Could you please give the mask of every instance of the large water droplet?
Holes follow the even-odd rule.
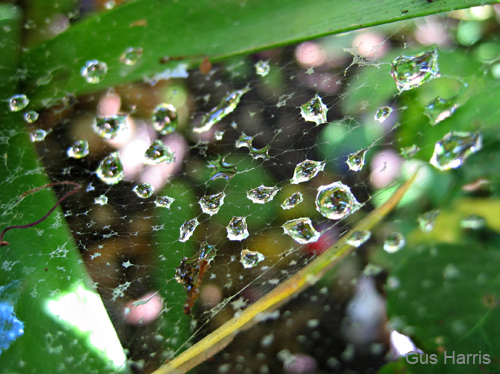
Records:
[[[276,187],[267,187],[262,185],[253,189],[252,189],[247,192],[247,198],[253,202],[259,204],[264,204],[270,201],[272,201],[276,194],[279,192],[280,188]]]
[[[98,83],[106,76],[108,68],[106,63],[95,60],[87,61],[80,71],[81,76],[90,84],[94,84]]]
[[[249,152],[253,159],[269,159],[270,157],[268,153],[271,145],[267,145],[260,149],[253,147],[252,142],[255,137],[249,136],[243,133],[235,143],[236,148],[240,148],[245,147],[249,149]]]
[[[31,141],[34,142],[39,142],[43,141],[48,134],[48,132],[42,129],[35,129],[31,134]]]
[[[396,233],[389,234],[386,238],[384,242],[384,246],[383,247],[386,252],[390,253],[394,253],[398,251],[402,248],[403,248],[406,243],[404,236],[400,233],[398,232],[394,232]]]
[[[192,307],[200,292],[199,290],[203,276],[209,267],[211,262],[216,257],[216,247],[205,242],[200,246],[200,248],[195,256],[189,258],[185,257],[183,258],[180,265],[176,269],[175,279],[183,286],[187,294],[186,302],[184,306],[184,313],[189,314]]]
[[[118,156],[118,152],[114,152],[104,158],[100,163],[96,171],[97,175],[101,180],[103,182],[109,185],[118,184],[124,177],[123,166]]]
[[[349,169],[356,172],[361,171],[365,164],[365,157],[368,150],[367,148],[358,151],[354,153],[348,155],[347,160],[346,162],[349,167]]]
[[[442,171],[460,167],[469,156],[479,151],[482,147],[482,136],[476,132],[459,132],[451,131],[443,137],[440,141],[435,144],[434,152],[430,161],[433,166]]]
[[[209,180],[214,180],[222,178],[222,179],[229,180],[237,173],[237,169],[236,165],[225,161],[225,157],[218,156],[218,158],[210,162],[207,167],[214,170]]]
[[[342,219],[352,213],[360,207],[359,203],[351,192],[349,187],[340,182],[333,182],[335,183],[319,187],[316,199],[316,209],[325,217],[329,219],[336,220]]]
[[[24,121],[28,123],[33,123],[38,120],[39,116],[39,114],[35,111],[28,111],[23,114]]]
[[[356,231],[351,234],[347,239],[346,242],[350,245],[355,247],[359,247],[367,241],[371,236],[371,232],[368,230],[359,230],[361,231]]]
[[[107,196],[103,195],[100,195],[94,199],[94,203],[103,206],[101,205],[106,205],[108,203],[108,199]]]
[[[181,242],[185,242],[193,235],[194,231],[199,224],[199,222],[197,218],[193,218],[193,219],[185,221],[180,228],[180,234],[179,241]]]
[[[160,196],[156,198],[155,204],[156,206],[168,209],[170,209],[171,205],[175,200],[176,199],[168,196]]]
[[[176,130],[178,123],[177,109],[171,104],[163,103],[154,108],[152,120],[154,129],[164,135],[174,132]]]
[[[374,117],[375,120],[381,123],[383,122],[389,117],[393,110],[391,107],[385,106],[378,109]]]
[[[154,187],[149,183],[146,182],[139,184],[134,187],[133,190],[137,196],[143,199],[144,199],[148,198],[152,196],[154,192]]]
[[[106,117],[100,117],[96,118],[93,126],[94,130],[97,134],[103,138],[108,139],[112,139],[116,137],[120,134],[127,129],[126,120],[128,115],[114,115]]]
[[[430,120],[431,125],[435,125],[449,117],[454,113],[458,106],[453,100],[445,100],[439,97],[438,97],[425,106],[424,113]]]
[[[306,121],[310,122],[314,122],[318,125],[322,124],[327,122],[327,115],[328,109],[326,105],[322,101],[321,97],[316,94],[311,100],[304,104],[300,107],[302,116]]]
[[[320,171],[324,170],[326,164],[325,162],[306,160],[297,165],[294,170],[294,174],[291,180],[291,184],[296,184],[309,181],[317,175]]]
[[[208,112],[204,117],[199,125],[192,130],[196,133],[202,133],[210,130],[212,126],[221,120],[229,114],[233,112],[239,103],[241,98],[245,93],[249,91],[249,88],[244,88],[244,89],[233,91],[223,98],[219,104]]]
[[[418,217],[419,227],[422,232],[430,232],[434,229],[436,217],[440,214],[439,210],[434,210],[427,212]]]
[[[9,99],[9,108],[11,112],[17,112],[25,108],[29,104],[29,100],[26,95],[22,94],[18,94],[13,96]]]
[[[88,141],[84,140],[80,140],[78,141],[77,141],[71,146],[67,149],[67,156],[72,158],[79,159],[84,157],[88,155],[89,153],[89,146]]]
[[[310,218],[299,218],[297,219],[289,220],[285,222],[282,226],[285,233],[291,237],[297,242],[301,244],[305,244],[314,242],[318,241],[321,235],[314,227],[311,222]]]
[[[137,62],[141,57],[143,53],[143,49],[141,48],[136,48],[128,47],[120,57],[120,62],[126,65],[130,66],[136,64]]]
[[[261,76],[264,77],[269,73],[270,69],[269,62],[267,61],[260,60],[254,65],[256,72],[256,74]]]
[[[393,60],[391,74],[396,82],[397,88],[401,91],[413,89],[439,76],[439,71],[437,59],[437,51],[436,47],[432,47],[431,49],[415,56],[400,56]]]
[[[155,140],[151,145],[145,152],[145,163],[151,165],[160,163],[165,161],[168,164],[175,162],[175,153],[168,146],[164,145],[161,140]]]
[[[486,222],[485,218],[475,214],[473,214],[463,218],[460,222],[460,227],[464,229],[478,230],[486,226]]]
[[[224,192],[220,192],[215,194],[203,196],[199,201],[202,211],[207,214],[212,215],[217,214],[224,202],[225,194]]]
[[[262,253],[255,251],[251,251],[247,249],[243,249],[241,253],[240,261],[245,269],[249,268],[253,268],[256,266],[265,259],[265,257]]]
[[[302,202],[303,202],[303,196],[301,192],[296,192],[292,194],[292,195],[285,199],[281,205],[282,209],[286,210],[294,208],[296,206]]]
[[[227,230],[227,236],[229,240],[236,241],[240,241],[246,239],[249,235],[246,221],[246,217],[233,217],[229,223],[226,228]]]

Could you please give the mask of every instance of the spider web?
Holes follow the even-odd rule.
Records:
[[[460,66],[454,66],[455,57],[470,46],[454,39],[460,13],[445,17],[430,17],[414,22],[399,23],[303,43],[232,60],[206,68],[187,71],[187,78],[134,83],[78,98],[68,106],[44,109],[38,120],[27,124],[41,161],[52,182],[75,181],[83,188],[62,202],[63,214],[57,213],[57,226],[67,223],[95,286],[107,309],[134,372],[149,373],[215,329],[282,282],[342,237],[356,222],[387,199],[400,181],[423,163],[417,186],[403,202],[403,212],[371,233],[369,240],[337,267],[337,271],[235,338],[231,345],[192,372],[245,373],[289,373],[372,372],[397,357],[391,349],[382,289],[388,274],[382,265],[392,262],[383,250],[385,237],[396,231],[406,236],[418,229],[417,216],[438,208],[445,191],[429,198],[430,187],[436,180],[448,182],[429,162],[437,139],[435,118],[446,110],[424,114],[424,107],[436,97],[453,98],[456,105],[465,103],[468,95],[460,96],[465,82],[476,79]],[[441,76],[407,92],[399,92],[391,74],[391,62],[399,55],[415,56],[436,46]],[[336,182],[346,185],[361,205],[340,219],[329,219],[318,211],[315,202],[318,189]],[[171,103],[177,110],[179,124],[174,132],[163,135],[153,127],[152,114],[161,103]],[[96,172],[102,159],[115,151],[124,166],[124,180],[112,185],[103,182]],[[125,129],[114,139],[101,138],[92,128],[96,117],[127,114]],[[283,225],[290,220],[308,217],[320,237],[303,245],[284,232]],[[193,268],[195,280],[186,285],[200,290],[189,315],[185,315],[186,291],[176,278],[193,275],[180,267],[185,256],[206,259]],[[194,131],[215,106],[229,107],[224,98],[238,90],[244,92],[234,110],[201,133]],[[146,165],[143,154],[155,140],[160,140],[175,153],[175,162]],[[301,107],[317,95],[328,109],[326,121],[308,122],[301,113]],[[296,167],[306,159],[324,163],[324,169],[303,183],[291,183]],[[230,241],[227,227],[234,217],[245,217],[249,237]],[[203,213],[199,201],[204,196],[223,192],[225,198],[216,214]],[[276,195],[263,204],[253,202],[246,193],[261,186],[278,188]],[[89,154],[81,158],[68,157],[67,149],[80,139],[89,142]],[[366,148],[366,162],[359,172],[348,169],[348,156]],[[188,239],[181,241],[181,227],[194,218],[199,224]],[[135,185],[149,182],[155,192],[145,199],[134,192]],[[304,201],[289,210],[281,207],[286,199],[299,191]],[[65,244],[58,244],[47,261],[50,268],[52,258],[69,256]],[[57,242],[49,230],[33,227],[44,240]],[[165,195],[173,199],[168,208],[157,205],[157,198]],[[1,266],[6,274],[17,265],[5,260]],[[390,114],[375,119],[378,110],[388,106]],[[263,62],[270,72],[260,74],[255,65]],[[59,197],[68,191],[61,186],[54,187]],[[213,245],[209,256],[199,251]],[[241,259],[250,250],[251,260]],[[3,211],[16,210],[15,203]],[[489,64],[479,72],[490,72]],[[36,204],[36,196],[25,197]]]

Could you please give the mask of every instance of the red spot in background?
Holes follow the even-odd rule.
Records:
[[[316,242],[310,243],[303,246],[302,249],[306,255],[311,256],[315,256],[320,254],[331,247],[337,240],[335,233],[330,230],[324,232]]]

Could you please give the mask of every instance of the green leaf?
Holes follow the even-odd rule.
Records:
[[[139,0],[129,2],[106,13],[97,15],[72,27],[67,31],[29,51],[23,58],[23,66],[29,72],[26,84],[29,96],[36,106],[55,102],[67,95],[79,95],[119,84],[140,80],[146,77],[156,79],[185,73],[184,68],[199,64],[206,55],[214,63],[236,55],[242,55],[314,38],[385,23],[457,9],[497,2],[474,0],[469,1],[455,0],[429,2],[425,1],[403,0],[380,3],[369,0],[356,1],[346,0],[321,0],[310,2],[299,0],[254,0],[249,2],[198,0],[188,0],[173,2],[161,0]],[[108,73],[100,83],[90,85],[80,75],[81,69],[88,60],[97,60],[107,63]],[[142,55],[135,65],[129,66],[120,62],[120,56],[130,47],[143,49]],[[165,57],[170,57],[170,62],[166,64],[161,63]]]
[[[498,276],[498,267],[500,263],[500,251],[477,244],[474,248],[469,246],[441,244],[423,249],[405,248],[404,251],[415,251],[407,256],[391,274],[388,290],[388,312],[393,326],[396,330],[411,335],[418,347],[428,354],[446,353],[465,354],[489,354],[491,365],[483,365],[487,371],[499,371],[500,327],[497,322],[500,317],[500,280]],[[440,372],[456,373],[459,368],[467,367],[470,372],[479,372],[479,363],[466,365],[449,365],[450,359],[444,366],[444,356],[437,356],[442,365]],[[430,370],[432,365],[420,365]]]

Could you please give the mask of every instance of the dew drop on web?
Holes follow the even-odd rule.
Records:
[[[227,238],[232,241],[240,241],[246,239],[249,235],[248,229],[246,221],[246,217],[233,217],[229,223],[226,228],[227,232]]]
[[[308,160],[305,160],[297,165],[294,170],[294,174],[290,182],[292,184],[297,184],[309,181],[317,175],[321,171],[323,171],[326,164],[325,162]]]
[[[138,48],[128,47],[120,57],[120,62],[126,65],[131,66],[136,64],[138,60],[142,57],[143,52],[143,48]]]
[[[164,143],[160,140],[155,140],[151,145],[146,151],[144,155],[145,159],[145,163],[151,165],[158,164],[162,162],[166,162],[168,164],[175,162],[175,153],[171,150],[169,146],[164,145]]]
[[[254,203],[259,204],[264,204],[273,200],[273,199],[280,189],[279,187],[267,187],[262,185],[253,189],[252,189],[247,192],[247,198]]]
[[[438,56],[436,47],[432,47],[432,48],[420,54],[413,56],[406,56],[402,55],[393,60],[391,74],[397,84],[397,88],[401,91],[413,89],[439,76],[440,74],[437,60]]]
[[[427,212],[418,217],[418,219],[419,227],[421,231],[426,233],[431,232],[434,228],[436,219],[439,214],[439,210],[434,210]]]
[[[398,232],[394,232],[396,233],[389,234],[386,238],[383,245],[384,250],[389,253],[394,253],[398,251],[404,247],[406,243],[404,236],[400,233]]]
[[[312,243],[318,241],[321,235],[314,227],[310,218],[304,217],[286,221],[282,226],[285,233],[291,237],[297,242],[301,244],[305,244]]]
[[[199,200],[199,204],[204,214],[205,213],[211,215],[217,214],[222,206],[224,202],[225,196],[226,196],[224,192],[204,196]]]
[[[133,191],[138,197],[144,199],[148,198],[152,196],[154,192],[154,187],[149,183],[145,182],[134,186]]]
[[[178,121],[177,110],[172,104],[166,103],[159,104],[154,110],[152,118],[153,124],[154,129],[164,136],[173,132],[177,129]]]
[[[385,106],[378,109],[374,117],[375,120],[381,123],[382,123],[389,117],[393,110],[391,107]]]
[[[106,195],[100,195],[94,199],[94,203],[100,205],[106,205],[108,203],[108,199]]]
[[[259,60],[254,66],[257,75],[264,77],[268,74],[270,70],[270,66],[268,61]]]
[[[311,100],[304,104],[300,108],[302,117],[307,121],[316,123],[316,126],[327,122],[327,114],[328,110],[327,106],[323,103],[322,98],[316,94]]]
[[[170,209],[171,205],[175,200],[176,199],[168,196],[159,196],[155,201],[155,205],[158,207],[169,209]]]
[[[435,144],[434,152],[430,161],[433,166],[442,171],[460,167],[468,157],[482,149],[482,136],[476,132],[465,132],[451,131],[445,135],[442,139]]]
[[[339,220],[349,215],[358,209],[359,209],[360,205],[350,190],[350,188],[341,182],[334,182],[334,183],[320,187],[316,196],[316,209],[326,218],[334,220]]]
[[[420,148],[414,144],[413,145],[406,147],[402,147],[400,150],[400,152],[401,156],[408,160],[414,157],[420,150]]]
[[[281,205],[282,209],[285,210],[291,209],[295,207],[302,202],[303,202],[303,196],[301,192],[296,192],[292,194],[292,195],[285,199]]]
[[[72,158],[79,159],[84,157],[88,155],[89,153],[89,146],[88,141],[84,140],[80,140],[72,144],[67,150],[67,156]]]
[[[86,62],[84,66],[80,69],[80,74],[88,83],[92,84],[96,84],[103,80],[107,73],[108,69],[107,64],[103,62],[96,60],[91,60]]]
[[[39,117],[39,114],[35,111],[28,111],[23,114],[23,118],[26,123],[33,123],[37,121]]]
[[[17,94],[10,97],[9,102],[9,108],[11,112],[17,112],[22,110],[27,107],[28,103],[29,105],[29,100],[27,96],[23,94]]]
[[[437,97],[432,101],[425,106],[424,110],[424,114],[429,118],[431,125],[435,125],[449,117],[454,113],[458,106],[452,99],[447,100]]]
[[[460,221],[460,227],[463,229],[477,230],[482,228],[486,226],[486,221],[484,217],[474,214],[472,214],[467,216]]]
[[[251,251],[247,249],[245,249],[241,251],[240,261],[243,266],[245,269],[252,268],[256,267],[259,263],[265,260],[265,256],[261,253],[256,251]]]
[[[113,185],[119,183],[124,177],[124,172],[122,163],[119,158],[117,152],[113,152],[104,158],[100,163],[96,171],[97,175],[101,181],[109,185]]]
[[[361,171],[365,164],[365,159],[368,149],[366,148],[358,151],[354,153],[348,155],[346,163],[351,171],[355,171],[356,172]]]
[[[180,234],[179,241],[182,242],[186,242],[193,234],[196,228],[199,224],[199,222],[196,217],[192,219],[188,220],[184,222],[180,228]]]
[[[119,114],[105,117],[97,117],[94,122],[93,127],[94,131],[100,136],[105,139],[112,139],[117,137],[127,129],[127,125],[126,122],[128,115],[117,115]]]
[[[371,238],[371,232],[368,230],[359,230],[361,231],[356,231],[350,234],[346,242],[350,245],[355,247],[359,247]]]
[[[48,134],[48,132],[42,129],[35,129],[31,134],[31,138],[32,142],[42,142]]]

